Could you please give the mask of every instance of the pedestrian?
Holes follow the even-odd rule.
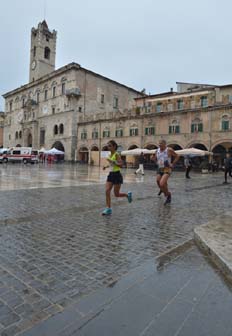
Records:
[[[171,148],[167,147],[166,141],[162,138],[159,142],[159,147],[156,152],[153,156],[152,159],[156,161],[158,165],[157,176],[156,180],[157,184],[160,189],[158,195],[161,195],[163,192],[166,198],[164,205],[165,204],[171,203],[171,193],[168,189],[168,180],[171,174],[173,168],[175,164],[179,159],[179,155]],[[171,162],[172,158],[174,158],[173,162]]]
[[[227,175],[229,174],[230,177],[232,177],[232,159],[229,153],[226,153],[226,158],[224,160],[224,168],[225,166],[224,177],[225,181],[223,183],[225,184],[229,183],[227,181]]]
[[[132,201],[132,192],[128,190],[128,193],[121,193],[120,190],[121,186],[123,183],[123,178],[120,171],[122,166],[122,160],[118,152],[117,151],[118,146],[116,142],[114,140],[110,140],[107,145],[110,152],[110,154],[107,160],[109,164],[110,165],[104,166],[103,165],[103,170],[107,169],[105,168],[110,168],[110,172],[107,178],[105,191],[106,197],[106,208],[103,210],[102,215],[111,215],[112,213],[111,202],[111,191],[113,187],[114,189],[114,195],[117,197],[123,197],[127,198],[129,203],[133,202]]]
[[[137,174],[141,172],[142,175],[144,175],[144,168],[145,158],[143,153],[142,151],[138,159],[139,164],[139,168],[135,171],[135,174]]]
[[[185,156],[184,160],[185,170],[185,176],[187,179],[191,179],[190,178],[189,174],[192,168],[192,165],[191,160],[189,156]]]

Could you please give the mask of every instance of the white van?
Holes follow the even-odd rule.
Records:
[[[3,155],[3,162],[23,162],[24,164],[31,163],[38,163],[39,161],[39,154],[38,150],[36,150],[30,147],[12,147],[14,148],[10,148],[7,153]]]

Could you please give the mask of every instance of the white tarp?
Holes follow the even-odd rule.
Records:
[[[141,153],[146,154],[152,154],[152,151],[147,149],[135,148],[136,149],[129,150],[125,150],[121,152],[121,154],[122,156],[131,155],[137,156],[141,154]]]
[[[178,155],[183,156],[192,156],[190,157],[198,156],[213,155],[213,153],[208,151],[202,150],[195,148],[185,148],[187,149],[177,150],[175,151]]]
[[[101,151],[101,158],[108,158],[110,154],[110,151]]]
[[[196,148],[185,148],[187,149],[177,150],[175,151],[178,155],[183,156],[192,156],[190,157],[198,156],[213,155],[213,153],[208,151],[201,150]],[[132,155],[136,156],[142,154],[140,153],[147,154],[152,154],[156,153],[157,149],[147,150],[149,149],[134,148],[136,149],[122,151],[121,154],[122,155]]]
[[[63,155],[64,153],[64,152],[59,150],[55,148],[52,148],[52,149],[44,151],[45,154],[50,155]]]

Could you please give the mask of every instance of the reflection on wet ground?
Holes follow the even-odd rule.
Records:
[[[223,174],[210,175],[192,174],[191,180],[184,180],[184,173],[174,173],[170,180],[170,187],[173,193],[173,203],[169,206],[163,206],[164,198],[157,196],[157,188],[154,183],[154,172],[150,171],[143,177],[134,176],[133,170],[123,171],[124,179],[122,190],[133,192],[134,200],[131,205],[124,199],[113,199],[113,216],[105,218],[100,215],[105,203],[104,184],[107,173],[99,170],[99,168],[74,165],[57,165],[51,166],[27,165],[0,165],[0,313],[0,330],[16,324],[21,330],[27,325],[45,319],[98,288],[112,285],[125,274],[149,260],[192,237],[193,228],[217,216],[222,216],[226,210],[231,208],[231,184],[222,186]]]

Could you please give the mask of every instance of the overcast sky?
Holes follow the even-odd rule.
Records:
[[[77,62],[83,67],[125,84],[138,90],[145,88],[147,93],[156,93],[169,90],[171,87],[176,88],[176,81],[217,84],[232,83],[232,23],[231,19],[232,7],[232,0],[226,0],[118,0],[114,1],[110,0],[46,0],[46,12],[45,17],[50,29],[58,32],[57,46],[56,69],[71,62]],[[0,13],[0,93],[2,94],[18,87],[28,82],[29,71],[30,30],[33,26],[37,27],[38,23],[44,19],[45,0],[1,0]],[[4,110],[4,100],[0,97],[0,110]]]

